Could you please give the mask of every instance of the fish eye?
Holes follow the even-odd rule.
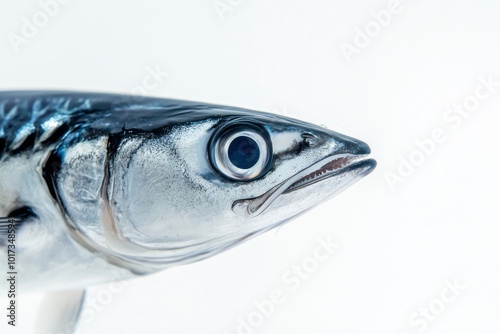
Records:
[[[271,142],[268,134],[264,129],[252,124],[234,124],[225,127],[215,133],[213,137],[209,148],[211,161],[216,170],[224,176],[231,179],[241,181],[249,181],[260,177],[267,172],[272,156],[272,151]]]

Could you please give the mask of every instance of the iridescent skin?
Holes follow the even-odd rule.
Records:
[[[58,289],[84,287],[91,284],[151,273],[171,266],[200,260],[214,255],[281,224],[335,195],[375,169],[375,160],[362,160],[371,150],[362,142],[315,125],[277,115],[235,108],[183,101],[98,94],[39,92],[8,92],[0,96],[0,216],[23,215],[23,222],[18,231],[19,272],[23,272],[25,284],[31,282],[38,289]],[[211,161],[214,133],[229,124],[253,124],[268,135],[272,159],[264,174],[255,179],[240,181],[227,178]]]

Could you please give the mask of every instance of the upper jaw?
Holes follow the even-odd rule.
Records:
[[[365,159],[370,152],[369,146],[361,142],[359,142],[356,153],[344,153],[336,154],[326,157],[287,179],[269,190],[260,196],[253,198],[237,200],[232,204],[232,211],[241,216],[248,218],[252,218],[257,216],[267,209],[279,196],[301,189],[334,176],[353,171],[360,170],[359,174],[362,176],[368,175],[376,167],[376,161],[372,159]]]

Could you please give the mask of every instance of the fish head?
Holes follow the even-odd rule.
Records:
[[[52,194],[57,199],[74,238],[95,253],[102,254],[116,263],[139,272],[150,272],[170,266],[206,258],[280,225],[335,195],[368,174],[375,168],[376,161],[366,158],[371,151],[366,143],[322,127],[284,116],[236,108],[178,102],[149,100],[128,109],[85,116],[85,124],[69,135],[47,162],[44,174]]]
[[[134,135],[123,139],[113,159],[107,196],[111,215],[121,239],[159,252],[157,260],[164,263],[189,262],[210,256],[279,225],[304,212],[333,196],[371,172],[375,168],[376,162],[366,158],[371,151],[365,143],[319,126],[282,116],[243,110],[226,110],[222,112],[212,111],[210,115],[194,121],[173,124],[152,136]],[[123,243],[117,247],[124,251],[131,248]]]

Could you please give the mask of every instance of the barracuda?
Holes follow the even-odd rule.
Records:
[[[101,94],[53,92],[0,92],[0,217],[11,217],[19,220],[16,234],[19,272],[23,273],[23,287],[45,290],[82,289],[92,284],[147,274],[175,265],[196,261],[209,257],[284,223],[338,193],[372,171],[377,163],[367,157],[371,150],[365,143],[318,126],[282,116],[237,108],[174,100]],[[6,243],[0,232],[0,249],[5,249]]]

